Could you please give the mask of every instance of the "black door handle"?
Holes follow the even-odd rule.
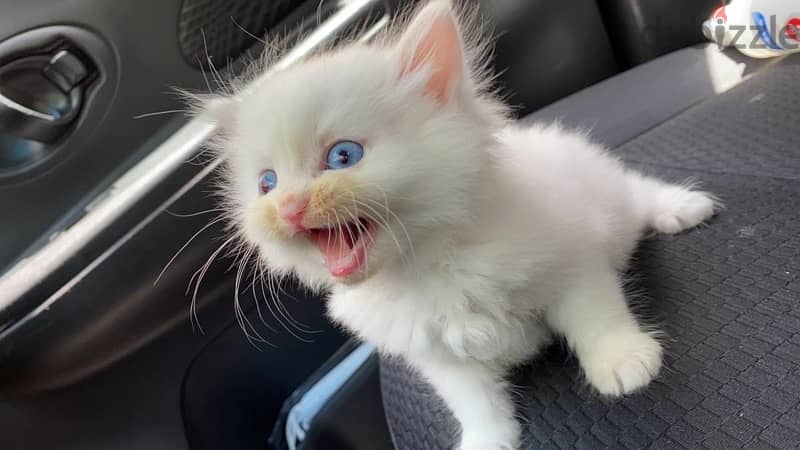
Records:
[[[84,97],[81,83],[92,75],[92,69],[70,50],[60,49],[49,55],[36,55],[16,59],[0,67],[0,131],[22,138],[38,142],[51,143],[66,133],[80,111]]]

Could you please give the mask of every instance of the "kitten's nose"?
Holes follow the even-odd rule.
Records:
[[[290,195],[281,199],[279,206],[279,213],[282,219],[293,225],[297,231],[302,231],[306,229],[302,222],[308,203],[308,198],[299,198]]]

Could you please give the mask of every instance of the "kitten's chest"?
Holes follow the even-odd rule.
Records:
[[[428,352],[438,344],[440,333],[440,313],[435,306],[436,302],[426,302],[427,298],[412,298],[405,292],[350,292],[333,294],[328,301],[328,313],[331,319],[345,327],[360,338],[372,344],[387,353],[405,355],[422,352]]]
[[[331,319],[342,325],[362,339],[391,354],[412,355],[443,351],[486,356],[490,354],[507,352],[503,345],[525,340],[527,322],[542,305],[529,296],[532,292],[506,291],[480,277],[459,277],[457,282],[447,276],[427,277],[395,284],[386,284],[336,292],[328,299],[328,313]],[[488,337],[491,342],[483,342],[482,337]]]

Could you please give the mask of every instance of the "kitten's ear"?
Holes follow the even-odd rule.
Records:
[[[463,44],[456,17],[448,0],[437,0],[429,3],[418,12],[400,39],[399,46],[401,62],[401,78],[425,68],[430,71],[425,86],[425,93],[444,105],[449,101],[465,70],[463,59]]]

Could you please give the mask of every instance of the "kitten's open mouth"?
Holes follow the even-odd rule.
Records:
[[[368,251],[374,241],[374,225],[372,221],[365,219],[359,219],[358,222],[349,222],[330,228],[309,229],[311,240],[317,245],[330,272],[334,277],[343,278],[352,274],[361,268],[366,263]]]

